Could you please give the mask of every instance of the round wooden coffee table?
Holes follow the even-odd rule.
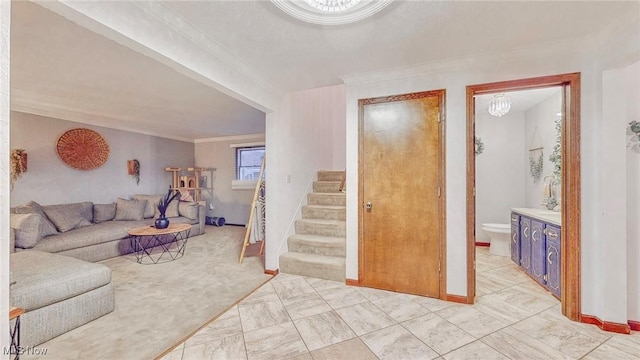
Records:
[[[192,225],[188,224],[179,224],[171,224],[165,229],[157,229],[153,226],[148,226],[129,230],[128,233],[132,240],[132,244],[135,250],[137,262],[141,264],[154,264],[171,261],[181,258],[184,254],[185,249]]]

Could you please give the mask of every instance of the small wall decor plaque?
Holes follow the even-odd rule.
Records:
[[[61,160],[70,167],[80,170],[89,170],[97,168],[103,165],[109,157],[110,149],[106,141],[96,132],[92,130],[84,128],[77,128],[68,131],[61,135],[57,142],[56,147],[57,152]]]
[[[132,159],[134,160],[128,160],[127,162],[128,170],[128,174],[133,176],[136,181],[137,186],[138,185],[140,180],[140,164],[138,160],[136,159]]]

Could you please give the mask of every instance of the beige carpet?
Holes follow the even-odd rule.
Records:
[[[261,257],[247,257],[240,266],[238,261],[245,228],[229,226],[218,227],[207,226],[206,234],[189,238],[184,257],[175,261],[161,264],[147,265],[137,264],[133,254],[101,261],[112,269],[112,278],[116,293],[116,306],[115,311],[38,346],[47,349],[47,356],[31,357],[24,355],[20,359],[104,359],[151,360],[162,354],[257,288],[272,277],[264,274],[264,265]]]

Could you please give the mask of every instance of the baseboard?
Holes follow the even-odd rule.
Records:
[[[224,226],[233,226],[242,227],[246,227],[246,225],[242,224],[235,224],[229,223],[225,223]]]
[[[601,330],[612,332],[626,334],[630,334],[630,325],[628,324],[615,323],[606,321],[602,321],[602,320],[595,316],[581,314],[580,319],[581,322],[598,326]]]
[[[447,301],[465,304],[470,304],[468,298],[469,297],[456,295],[446,294],[445,300]]]
[[[279,269],[272,270],[266,269],[265,268],[264,273],[268,275],[272,275],[275,276],[279,274]]]
[[[360,286],[360,284],[359,280],[353,279],[345,279],[345,284],[349,286]]]
[[[640,321],[637,321],[629,320],[628,323],[631,330],[636,331],[640,331]]]
[[[486,242],[476,242],[475,245],[481,247],[490,247],[490,243]]]

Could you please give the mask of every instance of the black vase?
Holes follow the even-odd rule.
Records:
[[[169,219],[163,216],[161,216],[155,220],[155,228],[160,229],[164,229],[168,227],[169,225]]]

